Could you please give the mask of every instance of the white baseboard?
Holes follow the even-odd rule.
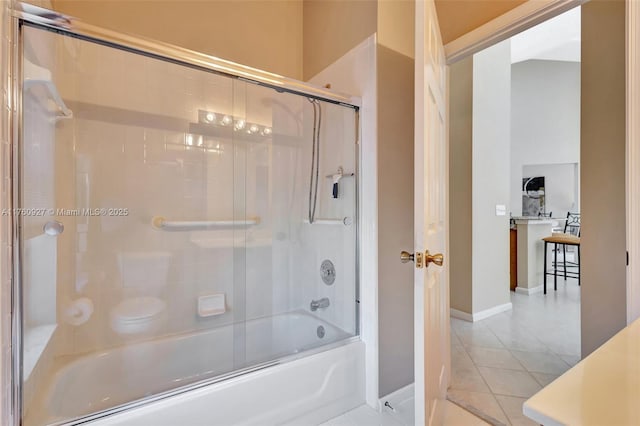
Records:
[[[510,302],[504,304],[493,307],[473,314],[473,322],[488,318],[492,316],[512,309],[512,303]]]
[[[472,314],[457,310],[456,309],[450,308],[450,316],[455,318],[464,320],[469,322],[473,322],[473,318]]]
[[[414,398],[415,391],[414,388],[414,383],[412,383],[391,393],[381,398],[379,403],[380,411],[384,411],[390,409],[384,405],[386,401],[393,407],[398,407],[400,404],[409,399]]]
[[[455,318],[461,319],[466,321],[473,322],[479,321],[488,318],[492,316],[512,309],[512,302],[507,303],[490,308],[473,314],[471,314],[454,309],[450,308],[450,315]]]
[[[539,293],[543,291],[543,287],[542,285],[530,288],[524,287],[519,287],[519,286],[515,288],[515,292],[519,294],[531,295],[534,294]]]

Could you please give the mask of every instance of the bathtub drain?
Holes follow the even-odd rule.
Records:
[[[318,338],[324,338],[326,331],[325,333],[325,328],[322,326],[318,326],[317,329],[317,334]]]

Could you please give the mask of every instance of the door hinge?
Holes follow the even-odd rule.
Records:
[[[626,251],[626,264],[628,267],[629,263],[629,253],[630,252]]]

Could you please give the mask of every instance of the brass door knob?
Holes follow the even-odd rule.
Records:
[[[415,255],[406,251],[402,251],[400,257],[402,263],[415,262],[415,267],[418,269],[423,268],[423,253],[419,252],[415,253]]]
[[[431,255],[428,250],[425,252],[426,266],[427,264],[427,268],[430,263],[433,263],[438,266],[442,266],[444,261],[444,259],[443,255],[439,253]]]
[[[414,254],[406,251],[402,251],[400,255],[400,259],[402,263],[407,263],[411,261],[412,263],[414,260]]]

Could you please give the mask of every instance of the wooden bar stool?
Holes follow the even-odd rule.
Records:
[[[547,275],[554,275],[554,290],[557,290],[557,278],[559,265],[557,261],[558,245],[562,245],[564,253],[563,261],[564,271],[564,277],[565,281],[569,277],[578,279],[578,285],[580,285],[580,237],[570,234],[557,234],[549,237],[543,238],[544,244],[544,273],[543,285],[544,295],[547,291]],[[571,271],[567,271],[566,250],[566,246],[573,246],[577,247],[577,260],[576,264],[577,268],[577,272]],[[548,244],[550,243],[554,244],[554,251],[553,272],[549,272],[547,269],[547,262]]]

